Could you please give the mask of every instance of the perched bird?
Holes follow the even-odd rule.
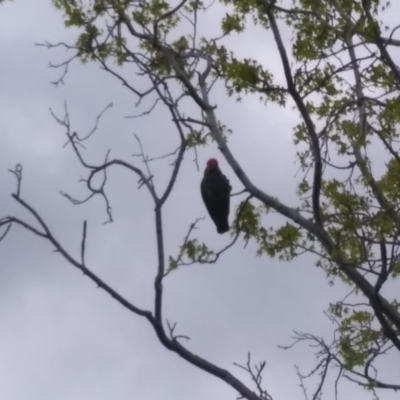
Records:
[[[230,208],[230,197],[231,187],[229,181],[219,168],[217,159],[209,159],[207,164],[201,184],[201,191],[202,197],[209,214],[217,227],[217,233],[222,234],[230,230],[228,220]]]

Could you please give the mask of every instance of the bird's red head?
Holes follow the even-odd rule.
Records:
[[[207,161],[207,165],[206,169],[212,169],[218,167],[218,161],[216,159],[212,158]]]

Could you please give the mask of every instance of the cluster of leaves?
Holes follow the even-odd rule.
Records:
[[[266,228],[263,224],[263,217],[268,214],[269,210],[263,205],[257,207],[248,201],[243,201],[237,207],[233,224],[238,231],[242,232],[245,241],[254,240],[258,245],[257,256],[267,255],[274,258],[276,257],[280,260],[285,261],[291,261],[297,254],[297,249],[300,243],[306,243],[302,238],[302,234],[299,228],[288,222],[284,225],[275,229],[272,227]]]
[[[170,256],[169,259],[169,267],[168,272],[177,268],[182,265],[191,265],[197,263],[207,263],[214,262],[215,258],[215,252],[209,249],[205,243],[199,243],[197,239],[187,239],[181,247],[178,257],[174,258]]]
[[[246,58],[242,59],[238,59],[233,52],[228,50],[224,44],[219,44],[214,40],[201,39],[201,50],[213,59],[213,67],[215,76],[223,80],[228,96],[236,95],[240,100],[242,94],[258,94],[261,101],[265,103],[269,101],[275,102],[282,106],[285,105],[287,90],[281,86],[272,84],[274,79],[272,73],[259,62],[255,59]]]
[[[122,0],[118,1],[96,0],[87,4],[62,0],[52,0],[55,7],[63,11],[66,27],[74,27],[82,29],[76,43],[79,56],[82,62],[86,62],[90,60],[105,61],[110,58],[115,60],[120,67],[127,62],[137,61],[136,56],[153,68],[154,72],[160,75],[167,75],[172,71],[164,55],[155,44],[156,40],[164,39],[176,28],[180,20],[179,16],[175,13],[170,13],[171,7],[167,1],[159,0],[136,2]],[[137,29],[143,36],[147,34],[150,26],[157,27],[151,43],[147,40],[143,40],[136,46],[145,51],[145,58],[136,51],[132,51],[128,48],[126,38],[121,31],[121,20],[128,22],[133,29]],[[172,46],[178,53],[188,47],[187,39],[183,36],[173,42]],[[184,59],[179,59],[180,64],[184,67]],[[192,7],[196,7],[197,2],[193,2]]]
[[[333,316],[340,319],[341,322],[338,330],[339,334],[337,345],[339,352],[343,360],[343,364],[347,369],[352,370],[356,367],[364,366],[366,361],[371,354],[371,349],[378,346],[381,348],[388,342],[382,332],[372,327],[374,316],[370,311],[361,311],[351,310],[349,306],[345,306],[340,302],[330,306],[330,311]]]

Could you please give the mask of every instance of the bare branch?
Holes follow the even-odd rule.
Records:
[[[13,173],[16,177],[17,181],[17,189],[16,196],[18,197],[20,196],[22,177],[22,166],[21,164],[17,164],[14,170],[9,169],[9,172]]]
[[[10,230],[12,225],[12,224],[10,221],[2,235],[0,235],[0,242],[4,239]],[[0,222],[0,226],[4,225],[3,224],[3,219],[1,219]]]
[[[322,227],[322,221],[319,200],[320,196],[322,173],[322,163],[320,151],[320,146],[318,136],[313,122],[300,95],[295,86],[291,72],[288,58],[272,8],[273,2],[268,3],[267,0],[263,0],[264,7],[270,23],[282,62],[288,88],[288,90],[296,104],[306,125],[308,134],[309,135],[314,159],[314,171],[313,194],[313,206],[315,222],[320,227]]]
[[[84,265],[85,265],[85,251],[86,243],[87,225],[87,221],[85,220],[83,224],[83,232],[81,244],[81,264]]]
[[[242,365],[234,362],[234,365],[242,369],[248,373],[255,384],[259,395],[260,399],[267,400],[273,400],[272,396],[262,387],[262,376],[267,362],[263,361],[258,364],[254,365],[254,367],[251,366],[251,355],[249,351],[246,365]]]
[[[14,218],[10,217],[10,222],[16,222],[34,233],[49,240],[55,248],[68,262],[79,270],[97,284],[97,286],[103,289],[122,305],[126,308],[138,315],[145,317],[149,320],[153,320],[152,314],[148,311],[142,310],[131,303],[102,280],[84,265],[73,258],[54,237],[47,225],[37,212],[23,200],[15,195],[11,195],[15,200],[32,215],[43,229],[44,233],[40,232],[26,224]]]

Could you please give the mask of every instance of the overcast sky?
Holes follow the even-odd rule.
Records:
[[[51,118],[49,109],[62,116],[65,100],[68,105],[73,129],[81,134],[90,131],[99,112],[112,102],[114,106],[105,115],[96,136],[85,152],[90,162],[101,163],[108,148],[112,148],[112,155],[142,166],[131,154],[139,152],[134,133],[140,137],[149,156],[158,156],[174,149],[178,138],[168,115],[162,111],[144,119],[125,119],[135,112],[135,98],[114,79],[93,65],[73,64],[63,84],[55,88],[51,83],[61,73],[48,68],[49,62],[55,63],[65,59],[66,53],[34,46],[35,42],[73,42],[76,32],[64,29],[62,17],[47,0],[17,0],[0,6],[0,217],[7,215],[27,216],[9,195],[15,190],[15,179],[7,170],[23,163],[22,197],[41,214],[59,240],[74,256],[79,257],[82,222],[88,220],[87,266],[136,305],[151,310],[153,299],[153,279],[157,267],[153,209],[150,197],[144,188],[137,190],[137,177],[117,168],[110,171],[107,187],[115,223],[103,225],[107,218],[103,200],[99,197],[80,207],[74,206],[59,194],[61,190],[81,199],[87,194],[85,185],[78,180],[86,175],[66,142],[64,129]],[[222,382],[197,369],[162,347],[147,322],[130,313],[68,263],[46,241],[14,226],[0,247],[0,400],[110,400],[234,399],[238,395]],[[289,344],[294,330],[308,332],[331,339],[332,326],[322,311],[345,294],[347,290],[339,284],[329,287],[323,272],[315,267],[313,257],[302,257],[288,264],[255,255],[255,246],[239,242],[215,264],[181,267],[165,280],[165,318],[177,324],[177,333],[189,336],[188,349],[249,382],[248,377],[232,363],[245,363],[249,350],[255,362],[267,360],[265,385],[275,400],[303,399],[294,364],[306,371],[314,365],[313,349],[303,346],[285,352],[276,346]],[[255,100],[238,105],[224,100],[218,103],[218,117],[235,131],[229,142],[231,150],[254,181],[270,194],[285,200],[288,205],[295,204],[297,164],[291,136],[296,114],[291,108],[263,107]],[[189,226],[195,219],[207,215],[198,190],[206,159],[217,157],[235,192],[243,189],[213,144],[199,153],[200,172],[195,166],[193,152],[186,155],[182,172],[164,212],[166,255],[176,255]],[[260,58],[279,75],[280,65],[271,36],[254,35],[254,46],[260,46]],[[195,235],[218,249],[229,243],[229,235],[218,235],[208,215]],[[154,164],[155,182],[162,189],[170,171],[167,161]],[[344,382],[338,390],[342,400],[365,394],[363,390]],[[389,360],[387,377],[398,377],[399,360]],[[249,46],[237,39],[238,50],[245,56]],[[394,399],[394,393],[382,392],[382,399]],[[222,93],[213,100],[226,99]],[[333,398],[331,390],[324,399]]]

